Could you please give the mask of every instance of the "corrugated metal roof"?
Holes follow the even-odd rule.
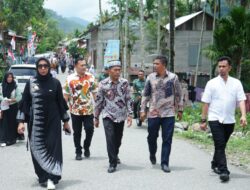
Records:
[[[203,12],[204,11],[200,11],[195,13],[194,13],[184,16],[180,17],[176,19],[175,20],[175,28],[181,25],[195,17]],[[167,30],[170,30],[170,24],[167,24],[166,27]]]

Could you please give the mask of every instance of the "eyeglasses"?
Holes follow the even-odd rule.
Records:
[[[49,65],[47,64],[39,64],[38,67],[38,69],[43,69],[41,68],[48,69],[49,67]]]

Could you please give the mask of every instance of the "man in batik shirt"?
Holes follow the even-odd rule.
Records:
[[[132,113],[133,115],[132,106],[132,101],[130,95],[130,87],[128,82],[125,78],[120,78],[121,70],[121,65],[120,61],[113,61],[109,63],[109,77],[105,79],[100,82],[96,98],[95,107],[95,126],[98,127],[99,125],[99,117],[102,111],[103,122],[106,138],[108,155],[109,157],[109,164],[108,173],[112,173],[116,171],[117,164],[121,163],[119,157],[118,159],[119,148],[121,145],[125,120],[127,119],[127,125],[130,127],[132,123]]]
[[[165,172],[170,172],[169,165],[169,158],[171,150],[172,139],[174,130],[175,118],[175,112],[178,111],[178,119],[182,118],[183,105],[181,87],[180,83],[176,74],[172,73],[167,70],[167,58],[164,56],[157,56],[154,60],[153,64],[155,72],[150,74],[147,78],[144,90],[142,97],[141,112],[141,119],[144,120],[146,116],[146,106],[149,101],[148,122],[148,143],[150,155],[150,160],[153,165],[156,164],[156,156],[155,156],[157,149],[157,140],[160,127],[162,128],[162,141],[161,164],[162,170]]]
[[[84,156],[88,158],[90,155],[90,150],[89,150],[94,131],[93,115],[93,111],[94,107],[93,106],[96,90],[96,85],[94,76],[90,73],[86,72],[87,65],[84,59],[80,58],[75,61],[75,70],[76,72],[68,76],[64,88],[64,96],[66,100],[69,104],[70,109],[73,128],[74,132],[73,137],[74,135],[74,142],[76,150],[76,160],[82,160],[82,148],[81,144],[82,128],[83,125],[86,133],[86,137],[83,144],[84,152]]]

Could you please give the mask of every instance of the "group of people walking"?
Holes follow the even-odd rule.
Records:
[[[82,153],[87,159],[91,154],[90,148],[95,126],[98,129],[102,117],[105,134],[109,160],[108,173],[116,172],[117,165],[121,163],[118,152],[122,142],[125,121],[129,128],[132,124],[132,117],[140,117],[141,122],[148,118],[148,135],[147,139],[149,151],[149,159],[152,164],[156,165],[157,140],[160,128],[162,129],[162,146],[160,163],[162,171],[167,173],[171,172],[169,161],[175,122],[175,117],[177,113],[177,119],[181,120],[183,111],[183,97],[180,83],[177,75],[167,70],[168,59],[164,56],[157,56],[153,62],[154,71],[145,80],[143,71],[139,71],[140,78],[133,83],[134,89],[134,100],[140,101],[140,113],[134,116],[133,107],[133,101],[131,95],[129,82],[121,76],[121,61],[111,61],[106,69],[106,77],[102,78],[98,85],[93,74],[87,72],[87,65],[85,60],[81,58],[77,59],[74,64],[75,72],[69,75],[63,87],[57,79],[52,77],[50,73],[50,63],[46,58],[41,58],[36,62],[37,75],[29,80],[26,85],[21,100],[12,74],[7,73],[3,81],[3,99],[9,101],[11,112],[2,111],[2,125],[0,129],[13,131],[12,135],[5,137],[5,142],[13,142],[17,136],[16,129],[18,124],[18,133],[23,136],[25,128],[27,122],[28,136],[33,164],[40,184],[52,190],[61,178],[63,161],[62,150],[61,127],[67,133],[71,133],[71,128],[69,124],[70,117],[72,121],[73,135],[75,150],[75,160],[82,160]],[[215,145],[215,151],[211,168],[220,175],[221,181],[228,181],[230,172],[227,167],[225,152],[226,145],[233,130],[235,121],[234,112],[238,101],[242,115],[241,124],[246,126],[245,95],[240,81],[228,76],[231,68],[231,60],[227,57],[223,57],[218,60],[219,76],[208,82],[202,100],[204,104],[201,122],[201,128],[206,129],[207,114]],[[17,120],[13,122],[14,129],[10,129],[10,122],[8,127],[4,127],[4,118],[8,119],[11,115],[17,113]],[[82,130],[83,126],[85,131],[85,138],[82,144]],[[67,110],[71,111],[69,117]]]

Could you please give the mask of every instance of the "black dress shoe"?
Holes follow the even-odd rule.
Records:
[[[114,173],[116,171],[116,167],[112,166],[109,166],[108,171],[108,173]]]
[[[171,171],[169,167],[165,164],[162,165],[162,170],[167,173],[170,173]]]
[[[85,150],[84,152],[84,156],[87,158],[91,157],[90,156],[90,151],[89,150]]]
[[[222,172],[217,168],[219,167],[216,167],[212,168],[214,173],[218,174],[219,176]]]
[[[228,172],[224,172],[220,174],[220,178],[222,182],[225,182],[229,181],[229,176]]]
[[[156,157],[153,155],[150,156],[150,160],[153,166],[154,165],[156,164]]]
[[[117,164],[121,164],[121,161],[119,157],[117,157]]]
[[[77,154],[75,158],[77,160],[82,160],[82,155],[81,154]]]

